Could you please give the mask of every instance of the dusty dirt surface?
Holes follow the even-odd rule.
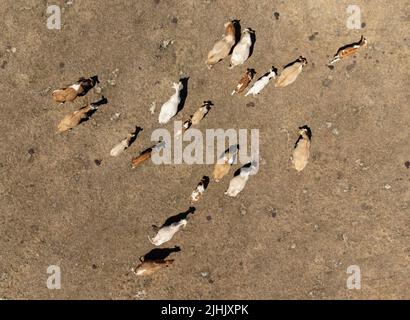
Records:
[[[1,128],[0,173],[0,297],[6,299],[251,299],[410,299],[409,266],[410,167],[409,130],[409,1],[354,1],[362,10],[362,30],[351,30],[346,27],[348,1],[90,1],[5,1],[0,2]],[[182,76],[189,76],[188,94],[184,108],[174,119],[181,120],[193,113],[206,99],[216,104],[198,128],[255,128],[260,130],[260,169],[236,199],[223,195],[233,171],[218,184],[211,182],[184,229],[161,248],[181,247],[168,257],[176,260],[173,265],[149,278],[137,277],[130,271],[143,255],[154,248],[146,237],[153,234],[151,226],[188,209],[190,194],[203,175],[212,174],[213,165],[154,165],[151,161],[132,171],[130,159],[151,144],[150,133],[158,127],[158,109],[172,94],[171,84]],[[223,24],[233,18],[240,19],[242,28],[250,27],[257,32],[254,53],[245,65],[228,70],[228,58],[208,71],[204,63],[208,52],[223,33]],[[54,104],[50,96],[52,90],[74,82],[80,77],[98,75],[103,94],[109,101],[88,120],[66,134],[56,134],[56,127],[63,116],[102,96],[94,89],[85,96],[64,105]],[[255,68],[259,77],[273,65],[279,69],[301,55],[308,59],[308,64],[296,82],[285,88],[275,88],[272,82],[257,98],[229,95],[247,67]],[[298,127],[307,124],[313,131],[310,163],[300,174],[293,169],[289,158],[298,135]],[[370,44],[353,57],[339,62],[332,71],[326,65],[340,46],[360,40],[363,33]],[[110,157],[109,150],[137,125],[144,128],[135,143],[117,158]],[[62,30],[50,30],[46,28],[48,4],[59,4],[62,10]],[[47,290],[47,268],[51,265],[61,266],[61,290]],[[347,267],[357,264],[361,271],[361,290],[347,290]],[[161,48],[162,40],[174,40],[165,48]],[[154,115],[148,110],[154,101],[157,107]],[[171,121],[165,128],[174,128]]]

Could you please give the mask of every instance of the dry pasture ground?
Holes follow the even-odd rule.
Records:
[[[404,299],[409,299],[409,207],[409,121],[409,1],[354,1],[361,8],[363,29],[351,30],[346,27],[348,1],[218,1],[214,0],[152,1],[72,1],[5,0],[0,3],[0,103],[1,107],[0,160],[0,298],[11,299]],[[185,228],[163,247],[180,246],[181,250],[170,255],[175,261],[173,265],[149,278],[138,278],[130,271],[138,262],[139,257],[153,248],[146,236],[152,235],[151,224],[162,224],[168,217],[188,209],[190,194],[203,175],[211,175],[213,165],[155,165],[149,162],[133,171],[130,167],[131,158],[152,144],[149,134],[157,128],[159,107],[173,92],[170,85],[182,75],[189,76],[188,95],[184,108],[174,119],[183,120],[209,98],[215,105],[198,128],[259,128],[261,165],[258,174],[250,178],[244,191],[234,200],[224,195],[230,177],[217,184],[212,182]],[[68,113],[100,97],[95,91],[64,105],[53,104],[50,91],[96,73],[100,77],[102,92],[109,100],[91,119],[65,134],[55,134],[57,124]],[[204,64],[207,53],[223,32],[223,24],[233,18],[240,19],[242,28],[251,27],[257,33],[254,53],[244,66],[228,69],[229,61],[225,60],[209,71]],[[273,65],[280,69],[300,55],[307,57],[308,64],[294,84],[284,88],[275,88],[272,83],[258,96],[229,95],[247,67],[253,67],[261,76]],[[299,127],[306,124],[312,128],[313,136],[310,162],[302,173],[295,172],[289,160]],[[332,71],[325,66],[340,46],[359,40],[363,33],[370,43],[354,57],[338,62]],[[108,151],[138,124],[143,130],[136,142],[121,156],[112,159]],[[55,3],[62,8],[62,30],[47,30],[47,7]],[[50,290],[46,288],[47,268],[50,264],[61,267],[61,290]],[[361,271],[361,290],[346,289],[347,267],[357,264]],[[157,107],[154,116],[148,111],[154,101]],[[174,40],[165,48],[159,47],[163,40]],[[172,122],[164,127],[172,130]]]

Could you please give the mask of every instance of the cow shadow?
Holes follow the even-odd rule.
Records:
[[[300,130],[305,129],[306,129],[307,132],[306,133],[310,141],[312,138],[312,132],[310,127],[306,125],[303,126],[299,127]],[[296,142],[295,143],[294,147],[295,149],[297,145],[300,140],[304,138],[300,134]]]
[[[165,260],[171,253],[176,252],[180,252],[181,250],[179,246],[175,246],[174,248],[157,248],[153,249],[144,255],[140,257],[140,261],[146,261]]]
[[[134,143],[137,138],[139,134],[143,129],[142,127],[138,126],[136,126],[135,131],[132,133],[133,135],[130,140],[129,143],[129,147]]]
[[[189,216],[187,215],[194,214],[196,210],[196,208],[194,207],[188,207],[190,208],[186,211],[170,217],[167,219],[161,227],[161,228],[167,226],[180,221],[183,219],[185,219]]]
[[[189,77],[185,77],[178,80],[182,83],[183,87],[180,92],[180,102],[178,105],[177,113],[178,112],[179,112],[184,108],[185,104],[188,94],[188,85]]]
[[[89,120],[92,116],[98,109],[98,107],[104,105],[108,103],[108,99],[103,96],[101,96],[103,97],[99,100],[95,102],[90,104],[92,106],[96,107],[87,112],[86,117],[82,119],[81,120],[79,123],[80,124]],[[82,107],[84,108],[88,107],[86,106],[87,107]]]
[[[254,47],[256,42],[256,35],[254,30],[250,28],[248,28],[251,32],[250,31],[251,43],[249,54],[248,60],[251,57],[254,51]]]

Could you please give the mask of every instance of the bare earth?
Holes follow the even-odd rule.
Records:
[[[404,164],[410,160],[409,135],[409,1],[354,1],[361,7],[363,30],[349,30],[346,26],[348,1],[224,1],[208,0],[164,1],[118,1],[76,0],[70,5],[63,1],[5,0],[0,3],[0,103],[1,107],[0,162],[0,297],[6,299],[350,299],[410,299],[409,260],[410,169]],[[132,171],[130,159],[151,144],[150,133],[158,127],[158,108],[172,95],[171,83],[181,76],[189,76],[188,95],[184,109],[173,119],[184,120],[207,99],[216,104],[198,128],[255,128],[260,130],[260,169],[237,198],[229,198],[223,194],[235,169],[218,184],[212,182],[185,228],[162,248],[180,246],[181,251],[172,253],[173,265],[149,278],[137,277],[130,271],[152,247],[146,236],[153,235],[151,224],[161,225],[168,217],[188,210],[190,194],[203,175],[211,175],[213,165],[154,165],[151,161]],[[67,114],[102,96],[93,90],[73,103],[58,105],[52,102],[50,92],[55,89],[95,74],[99,75],[103,94],[110,102],[99,109],[89,121],[64,134],[55,134],[58,123]],[[233,18],[240,19],[242,28],[250,27],[256,31],[255,51],[245,65],[228,70],[229,58],[208,71],[204,63],[208,52],[223,33],[223,24]],[[275,88],[272,83],[256,98],[229,95],[247,67],[256,68],[258,78],[273,65],[279,69],[301,55],[307,58],[308,64],[294,84],[284,88]],[[289,160],[299,127],[306,124],[311,127],[313,133],[310,163],[300,174],[293,169]],[[354,57],[339,62],[332,71],[325,66],[339,47],[359,40],[363,33],[370,43]],[[123,154],[116,158],[110,157],[109,150],[137,125],[144,128],[137,141]],[[47,4],[60,4],[63,9],[61,30],[47,30]],[[360,291],[346,289],[347,269],[350,265],[359,265],[362,278]],[[46,286],[48,265],[61,266],[61,290],[49,290]],[[175,40],[166,49],[160,48],[162,40]],[[153,102],[158,106],[154,115],[148,110]],[[164,127],[173,130],[172,121]]]

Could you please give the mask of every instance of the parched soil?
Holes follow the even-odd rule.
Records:
[[[346,27],[348,1],[218,1],[214,0],[154,1],[73,1],[3,0],[0,4],[0,107],[0,297],[6,299],[410,299],[409,267],[410,159],[409,136],[409,1],[354,1],[362,10],[362,30],[351,30]],[[162,127],[172,130],[173,122],[161,127],[158,123],[159,108],[173,93],[171,84],[184,76],[189,77],[187,98],[184,107],[174,120],[184,120],[206,100],[212,100],[215,106],[197,128],[258,129],[260,136],[260,168],[257,175],[251,176],[244,191],[235,199],[224,195],[236,165],[220,183],[211,182],[186,227],[160,248],[180,247],[180,251],[170,253],[173,265],[149,277],[136,277],[130,270],[139,263],[139,257],[153,249],[146,235],[153,235],[152,224],[160,225],[169,217],[189,209],[189,196],[203,175],[211,175],[213,165],[155,165],[150,161],[132,171],[131,159],[153,143],[150,136],[154,129]],[[208,52],[223,33],[223,24],[233,18],[240,19],[241,28],[250,27],[257,33],[254,52],[245,65],[229,70],[229,58],[208,71],[204,62]],[[257,98],[229,95],[248,66],[256,69],[258,78],[272,66],[280,69],[302,55],[309,61],[297,80],[287,88],[275,88],[272,82]],[[99,75],[101,93],[94,89],[73,103],[58,105],[49,97],[52,90],[75,82],[80,76]],[[100,98],[102,94],[109,100],[88,120],[66,134],[56,134],[57,125],[66,114]],[[301,125],[307,125],[313,130],[310,163],[298,174],[289,159]],[[340,46],[360,40],[362,34],[370,43],[351,58],[338,62],[332,71],[326,66]],[[126,152],[115,158],[109,156],[110,149],[136,126],[144,128],[137,140]],[[62,30],[47,30],[47,4],[59,4],[62,9]],[[61,290],[47,290],[47,267],[56,264],[61,267]],[[347,267],[358,265],[361,272],[361,290],[351,290],[346,287]],[[155,101],[156,111],[151,115],[150,108]]]

